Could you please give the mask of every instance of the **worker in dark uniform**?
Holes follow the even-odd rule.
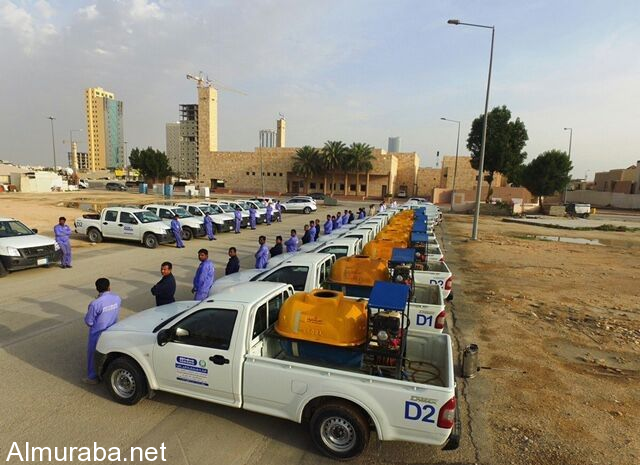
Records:
[[[225,275],[229,275],[238,272],[240,269],[240,264],[239,259],[237,256],[237,251],[235,247],[230,247],[228,251],[229,259],[225,269]]]

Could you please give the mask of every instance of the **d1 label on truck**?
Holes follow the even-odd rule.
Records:
[[[283,303],[295,293],[289,284],[266,282],[251,282],[231,287],[202,302],[177,302],[143,311],[120,321],[102,334],[97,345],[95,361],[97,371],[115,401],[128,405],[134,405],[154,390],[160,390],[307,424],[314,443],[323,453],[335,459],[344,460],[355,458],[366,449],[372,428],[381,441],[405,441],[456,448],[458,444],[460,428],[457,416],[451,340],[447,334],[408,334],[404,380],[370,375],[371,366],[349,367],[296,357],[284,348],[285,342],[272,334]],[[417,367],[431,366],[437,375],[425,377]]]

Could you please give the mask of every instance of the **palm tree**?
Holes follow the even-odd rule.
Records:
[[[307,145],[298,149],[295,154],[292,170],[295,175],[304,178],[305,182],[305,193],[308,193],[309,185],[309,180],[321,171],[321,164],[322,160],[319,151],[315,148]]]
[[[344,157],[345,152],[348,150],[346,145],[340,141],[326,141],[322,150],[322,155],[324,159],[324,168],[331,173],[331,194],[333,195],[334,190],[335,176],[336,171],[341,167],[341,163]]]
[[[374,168],[372,163],[375,159],[372,147],[365,143],[357,143],[353,142],[349,148],[351,155],[352,168],[356,170],[356,195],[358,195],[360,184],[359,176],[361,172],[369,173]],[[367,192],[369,183],[367,179]]]
[[[349,172],[353,170],[354,166],[354,160],[352,152],[347,148],[341,157],[339,166],[341,171],[343,172],[345,177],[344,186],[345,186],[344,193],[345,196],[348,195],[349,184],[348,183],[348,176]]]

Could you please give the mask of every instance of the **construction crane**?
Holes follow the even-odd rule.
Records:
[[[208,75],[204,77],[202,71],[196,76],[191,74],[187,74],[186,77],[187,79],[196,81],[199,88],[209,87],[213,87],[217,90],[224,90],[234,92],[243,95],[249,95],[244,92],[230,87],[224,86],[219,83],[213,81],[209,79]]]

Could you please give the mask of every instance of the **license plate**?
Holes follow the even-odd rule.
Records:
[[[39,266],[48,264],[48,259],[46,258],[39,258],[41,259],[37,259],[37,265]]]

